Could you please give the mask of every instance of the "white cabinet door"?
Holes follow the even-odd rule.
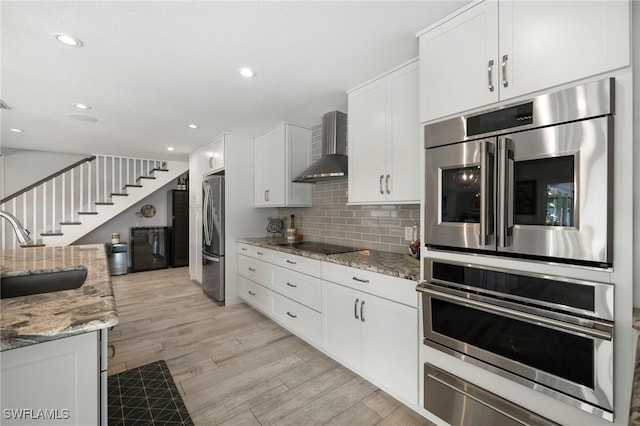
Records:
[[[391,74],[387,79],[387,134],[386,167],[388,179],[385,175],[386,202],[412,202],[419,203],[420,197],[420,155],[422,148],[421,143],[419,117],[419,70],[418,61]]]
[[[323,282],[323,335],[322,342],[324,350],[349,367],[360,368],[361,340],[361,323],[359,319],[359,309],[361,298],[360,292],[335,284]]]
[[[2,425],[22,425],[45,424],[68,425],[99,425],[99,411],[100,391],[99,380],[100,372],[98,332],[91,332],[1,352],[1,409],[3,414]],[[39,410],[49,410],[49,414],[57,417],[19,418],[15,411],[33,409],[33,416]]]
[[[498,101],[498,80],[499,76],[498,49],[498,1],[485,1],[456,16],[430,31],[420,36],[420,121],[424,122]]]
[[[203,173],[206,174],[218,172],[224,169],[225,165],[224,158],[225,138],[224,134],[211,142],[202,150],[203,154],[202,158],[203,164]]]
[[[500,80],[500,99],[506,99],[567,83],[629,65],[629,3],[625,1],[579,1],[527,2],[507,0],[499,2],[500,42],[500,69],[505,71]]]
[[[349,121],[348,132],[348,160],[349,164],[348,183],[349,189],[348,198],[351,203],[384,201],[385,196],[383,187],[386,169],[386,84],[385,79],[379,79],[348,94],[348,117]]]
[[[418,352],[419,348],[418,323],[418,310],[407,306],[371,295],[364,295],[361,303],[363,303],[361,312],[362,328],[362,369],[380,382],[384,384],[412,403],[418,404]]]
[[[259,207],[266,206],[281,206],[285,204],[285,131],[284,126],[280,126],[260,136],[255,139],[255,175],[254,196],[255,206]]]
[[[199,283],[202,283],[202,222],[201,207],[191,207],[189,215],[189,269],[190,279]]]

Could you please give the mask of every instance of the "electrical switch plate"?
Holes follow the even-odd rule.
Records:
[[[406,241],[412,241],[413,239],[413,228],[411,227],[405,227],[404,230],[404,237]]]

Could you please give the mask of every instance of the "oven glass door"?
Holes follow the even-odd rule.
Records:
[[[495,250],[494,225],[494,217],[495,145],[495,137],[486,140],[474,141],[432,148],[427,151],[426,170],[426,244],[470,249]]]
[[[611,264],[611,251],[608,244],[611,200],[610,193],[609,163],[610,117],[593,119],[507,135],[498,139],[498,218],[497,229],[498,251],[551,258],[559,258],[604,264]]]
[[[427,290],[423,292],[424,325],[425,343],[439,349],[445,348],[470,357],[509,373],[516,378],[525,378],[531,382],[584,401],[610,411],[613,406],[613,341],[611,332],[578,326],[564,328],[562,321],[525,313],[481,301],[481,297],[477,300],[471,295],[449,289],[443,291],[435,286],[427,285]]]

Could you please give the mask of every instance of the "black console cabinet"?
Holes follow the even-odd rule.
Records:
[[[131,272],[136,272],[157,269],[167,268],[169,265],[169,257],[170,251],[168,227],[135,227],[130,229]]]

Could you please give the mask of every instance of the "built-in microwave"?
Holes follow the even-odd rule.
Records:
[[[428,248],[480,252],[607,267],[612,265],[612,168],[614,97],[615,80],[610,78],[535,97],[527,101],[426,125],[424,131],[426,153],[425,242]]]

